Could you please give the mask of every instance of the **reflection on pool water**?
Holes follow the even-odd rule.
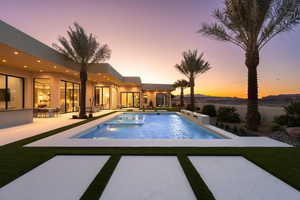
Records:
[[[75,138],[87,138],[102,139],[106,138],[113,139],[225,139],[222,136],[215,134],[197,125],[191,121],[182,117],[179,115],[171,113],[155,114],[157,113],[124,113],[91,129],[90,129]]]

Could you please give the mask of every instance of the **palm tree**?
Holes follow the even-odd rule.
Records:
[[[194,111],[195,109],[194,97],[194,93],[195,79],[198,77],[196,76],[204,73],[210,69],[210,64],[203,59],[204,54],[202,52],[198,57],[198,53],[197,50],[188,50],[187,52],[183,52],[183,59],[180,64],[176,64],[175,67],[177,69],[184,75],[189,79],[190,89],[190,102],[191,110]]]
[[[67,40],[65,37],[59,36],[58,40],[61,46],[57,45],[58,44],[53,44],[54,49],[55,48],[68,59],[80,65],[80,79],[81,83],[80,90],[80,109],[79,118],[86,118],[86,84],[88,77],[87,71],[89,66],[92,64],[98,63],[105,60],[110,58],[111,52],[107,44],[100,45],[93,34],[87,34],[83,28],[79,24],[75,22],[74,25],[74,30],[71,26],[67,32],[69,38]]]
[[[190,83],[189,85],[189,82],[184,79],[180,79],[182,80],[178,80],[173,84],[174,88],[180,88],[181,91],[180,96],[180,106],[181,108],[184,107],[184,89],[188,87],[189,87]]]
[[[257,130],[260,120],[260,116],[258,110],[258,95],[257,72],[257,66],[259,65],[260,55],[260,50],[273,38],[280,33],[290,31],[298,24],[300,23],[300,12],[299,8],[300,4],[300,0],[225,0],[225,7],[222,9],[217,9],[212,13],[217,22],[210,24],[204,23],[199,31],[202,34],[221,41],[230,42],[245,50],[245,64],[248,70],[248,95],[247,118],[247,127],[251,130]]]

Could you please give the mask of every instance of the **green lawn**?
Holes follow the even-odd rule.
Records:
[[[55,156],[56,155],[111,155],[111,157],[99,173],[83,195],[82,199],[90,200],[99,198],[122,155],[152,155],[177,156],[186,176],[189,181],[194,192],[198,199],[210,200],[215,199],[191,163],[187,156],[194,155],[243,156],[254,163],[300,191],[300,148],[242,148],[238,147],[230,148],[221,148],[207,147],[203,148],[189,147],[127,147],[129,148],[121,147],[117,148],[103,147],[62,147],[58,148],[54,147],[21,147],[24,145],[60,132],[105,116],[104,115],[96,118],[86,120],[81,122],[57,129],[13,143],[0,147],[0,187],[1,187]]]

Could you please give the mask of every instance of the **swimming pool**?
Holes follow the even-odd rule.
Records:
[[[75,137],[75,138],[88,139],[156,139],[224,139],[224,137],[213,133],[208,130],[201,127],[189,120],[184,118],[177,114],[169,113],[164,113],[160,114],[154,113],[124,113],[118,116],[117,116],[110,120],[100,124],[93,128],[86,131]]]

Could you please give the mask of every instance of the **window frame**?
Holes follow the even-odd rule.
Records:
[[[12,75],[1,73],[0,74],[1,75],[5,77],[5,86],[4,90],[5,88],[7,94],[8,89],[8,77],[12,77],[21,79],[22,81],[22,105],[21,109],[24,109],[25,105],[25,81],[24,77],[20,77],[18,76]],[[18,110],[16,109],[8,109],[8,102],[6,98],[5,100],[5,106],[4,110]],[[5,95],[7,95],[6,93]]]
[[[81,87],[80,83],[63,80],[59,80],[62,82],[64,82],[65,87],[64,88],[64,95],[65,93],[64,98],[64,111],[63,113],[68,113],[77,112],[74,108],[75,108],[75,97],[74,93],[75,89],[74,89],[75,87],[73,86],[77,84],[78,86],[79,84],[79,95],[80,95],[80,91]],[[72,85],[72,111],[69,111],[67,112],[67,103],[66,105],[67,97],[67,83],[71,83]],[[80,96],[79,97],[79,106],[80,104]]]

